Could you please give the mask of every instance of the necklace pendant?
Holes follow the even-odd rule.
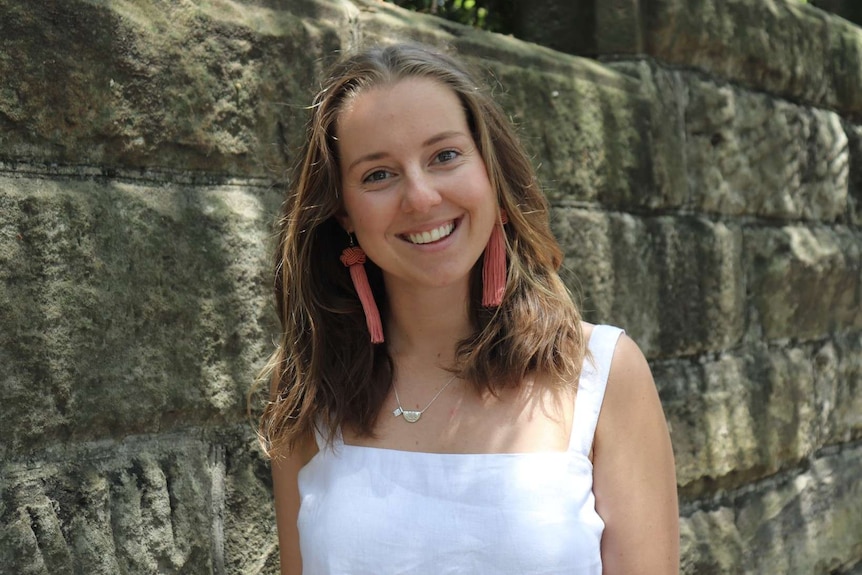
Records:
[[[410,423],[415,423],[420,419],[422,412],[420,411],[406,410],[402,410],[401,414],[406,421]]]
[[[402,415],[403,411],[401,408],[402,407],[397,407],[392,412],[394,417],[399,417],[397,416]]]

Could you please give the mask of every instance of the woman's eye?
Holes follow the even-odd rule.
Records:
[[[446,150],[437,154],[436,159],[439,162],[444,163],[453,160],[457,158],[458,154],[455,150]]]
[[[369,183],[374,183],[383,181],[389,177],[389,172],[382,170],[376,170],[367,175],[362,182]]]

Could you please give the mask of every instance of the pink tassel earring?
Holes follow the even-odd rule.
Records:
[[[353,246],[353,239],[351,234],[350,239],[350,246],[344,249],[340,258],[341,262],[349,269],[352,281],[361,302],[372,343],[380,343],[384,341],[382,324],[377,306],[367,278],[364,266],[366,255],[360,246]]]
[[[485,251],[483,267],[483,289],[482,306],[487,307],[496,307],[501,304],[505,290],[507,272],[506,267],[506,252],[503,226],[508,220],[506,212],[501,210],[500,220],[493,228]]]

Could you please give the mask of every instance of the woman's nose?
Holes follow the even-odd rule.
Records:
[[[442,199],[434,185],[433,179],[423,172],[417,170],[415,173],[407,173],[405,179],[405,186],[402,201],[402,209],[406,212],[426,212],[440,203]]]

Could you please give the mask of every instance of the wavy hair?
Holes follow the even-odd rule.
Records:
[[[585,350],[579,313],[557,272],[563,255],[550,230],[548,205],[530,161],[505,113],[463,64],[426,46],[400,44],[373,48],[344,57],[333,66],[312,105],[305,143],[277,224],[278,239],[274,264],[274,293],[281,326],[280,340],[260,377],[270,382],[271,397],[261,416],[259,432],[265,449],[271,456],[291,447],[319,426],[324,435],[332,438],[339,427],[347,425],[361,435],[373,435],[374,425],[391,386],[394,366],[385,344],[371,344],[363,312],[347,271],[338,259],[349,238],[334,217],[342,210],[340,171],[335,127],[344,105],[365,90],[412,77],[430,78],[450,88],[458,97],[466,113],[468,125],[502,209],[506,211],[507,280],[504,298],[499,308],[482,308],[482,258],[473,266],[470,284],[470,319],[475,331],[458,344],[452,372],[481,391],[496,393],[506,387],[516,386],[530,373],[546,374],[561,385],[576,385]],[[388,307],[380,269],[370,260],[365,265],[377,305],[384,317]]]

